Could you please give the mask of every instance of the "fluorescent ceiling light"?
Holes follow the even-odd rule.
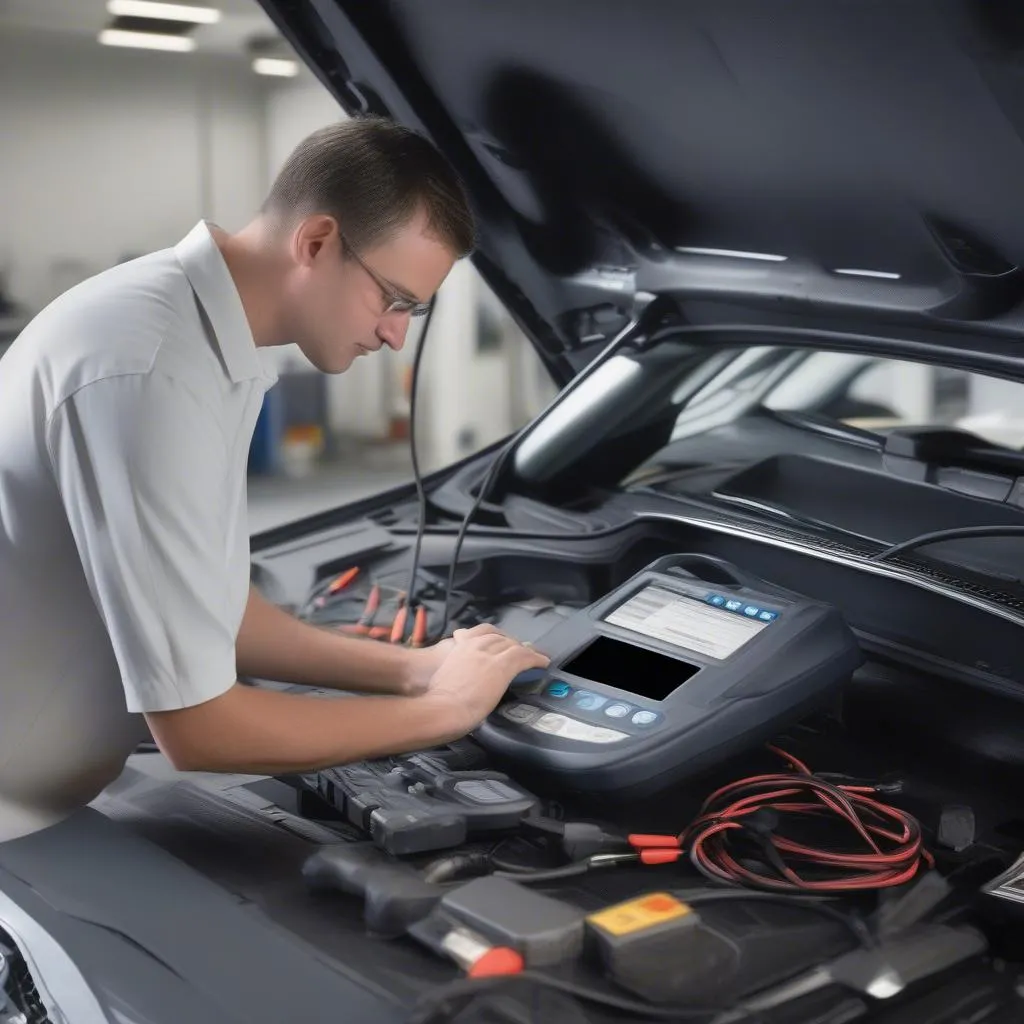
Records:
[[[859,269],[835,269],[834,273],[841,275],[891,280],[899,280],[902,276],[898,273]]]
[[[281,77],[295,77],[300,70],[297,62],[289,59],[269,58],[264,57],[253,60],[252,68],[257,74]]]
[[[159,20],[187,22],[197,24],[212,24],[221,20],[221,10],[208,7],[200,7],[183,4],[164,3],[153,0],[108,0],[107,9],[110,14],[116,16],[161,19]]]
[[[676,251],[683,254],[721,257],[759,261],[776,262],[785,262],[788,258],[782,255],[701,247],[676,247]]]
[[[143,32],[135,32],[112,29],[104,29],[99,35],[98,40],[102,45],[182,52],[188,52],[194,50],[196,46],[195,40],[189,37]]]

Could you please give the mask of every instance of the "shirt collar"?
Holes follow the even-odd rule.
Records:
[[[174,252],[188,279],[191,286],[211,325],[215,343],[219,348],[224,365],[231,380],[236,383],[261,377],[271,383],[277,378],[269,354],[257,348],[238,292],[224,259],[205,221],[201,221],[174,248]]]

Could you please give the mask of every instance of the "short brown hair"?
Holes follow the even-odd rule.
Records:
[[[382,117],[360,116],[322,128],[303,140],[291,153],[274,182],[262,209],[265,214],[290,217],[325,213],[337,219],[345,238],[358,252],[381,242],[405,225],[421,208],[426,214],[429,232],[460,258],[468,254],[474,246],[474,222],[467,195],[453,168],[430,142],[413,131]]]

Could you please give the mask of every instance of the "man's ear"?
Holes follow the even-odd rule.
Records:
[[[319,214],[302,219],[292,234],[292,257],[299,266],[310,266],[320,256],[334,246],[340,247],[340,237],[336,220],[329,215]]]

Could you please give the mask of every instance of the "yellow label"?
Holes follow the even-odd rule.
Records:
[[[644,930],[687,915],[691,912],[690,907],[666,893],[653,893],[646,896],[610,907],[589,916],[588,920],[595,926],[614,936],[622,936]]]

